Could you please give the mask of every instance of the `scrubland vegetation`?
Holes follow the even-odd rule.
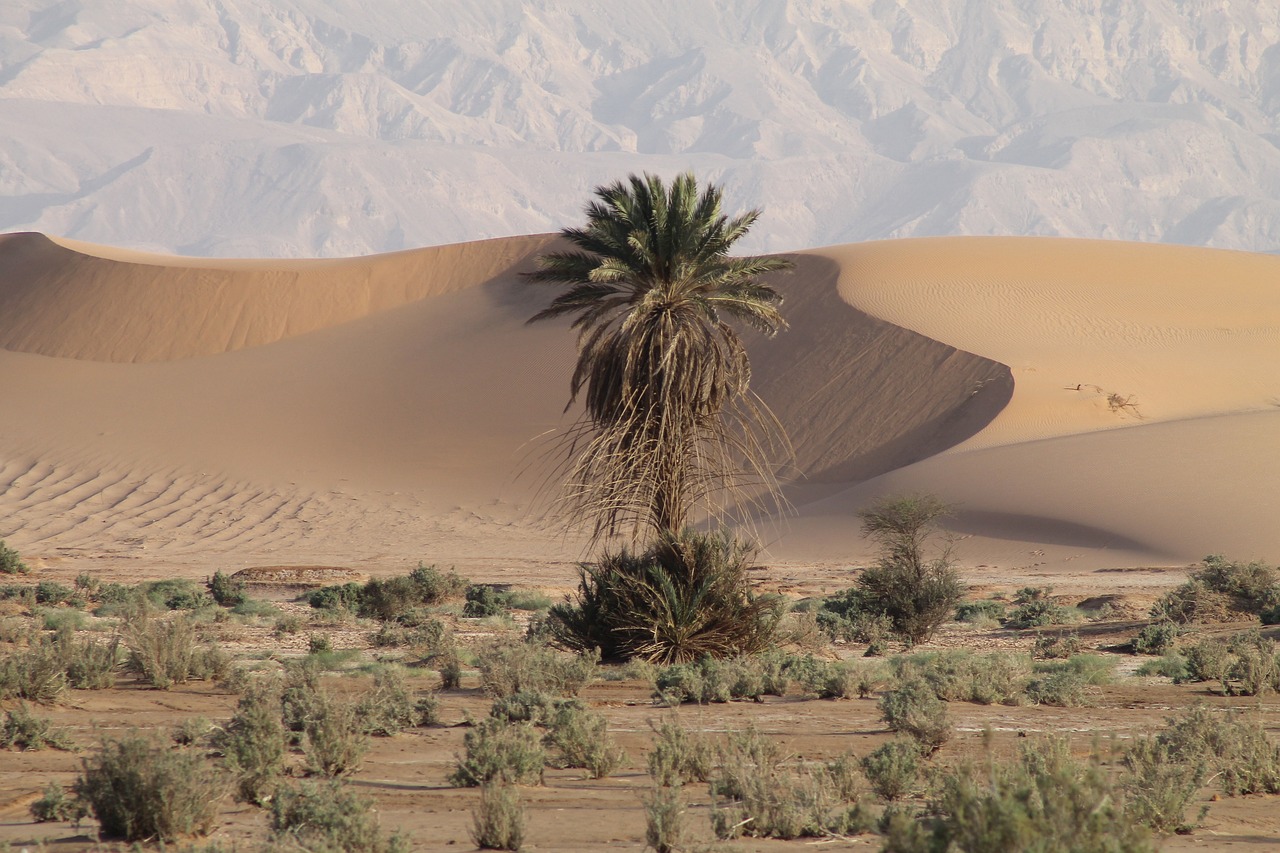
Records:
[[[515,850],[536,839],[529,790],[560,784],[624,786],[644,816],[634,838],[656,850],[712,849],[744,837],[792,839],[862,836],[890,851],[1158,849],[1164,837],[1197,832],[1218,797],[1280,794],[1280,746],[1255,707],[1220,707],[1235,697],[1270,697],[1280,688],[1280,657],[1263,621],[1278,596],[1269,567],[1211,558],[1155,602],[1147,621],[1084,613],[1042,588],[1009,590],[1002,599],[957,600],[931,633],[945,642],[921,643],[915,621],[897,621],[859,584],[814,601],[768,596],[774,628],[763,648],[656,663],[643,656],[611,664],[540,626],[555,613],[512,605],[549,600],[537,591],[494,590],[428,567],[366,584],[321,588],[295,602],[267,603],[222,575],[205,585],[171,581],[126,588],[86,580],[71,591],[31,582],[4,587],[0,654],[0,749],[71,756],[60,781],[33,777],[29,812],[40,826],[80,823],[121,842],[194,844],[240,802],[266,813],[257,850],[415,850],[415,838],[380,816],[378,785],[357,787],[376,740],[456,731],[441,773],[423,782],[469,792],[467,839],[482,849]],[[1181,691],[1182,705],[1124,739],[1087,739],[972,731],[971,708],[1081,708],[1082,722],[1132,682]],[[174,719],[172,732],[57,725],[55,718],[83,691],[180,691],[222,698],[225,713],[206,719]],[[852,708],[881,733],[827,751],[794,753],[788,734],[751,722],[753,709],[802,708],[810,705]],[[742,707],[737,725],[711,724],[701,709]],[[969,637],[1000,637],[1000,649],[966,648]],[[882,629],[865,634],[849,626],[876,618]],[[284,637],[293,640],[290,652],[261,653]],[[804,616],[818,635],[786,629]],[[286,614],[298,621],[281,633]]]

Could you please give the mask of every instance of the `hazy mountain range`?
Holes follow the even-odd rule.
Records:
[[[750,249],[781,250],[885,237],[950,234],[1039,234],[1174,242],[1264,251],[1280,248],[1280,4],[1255,0],[555,0],[10,0],[0,6],[0,231],[39,230],[79,239],[188,254],[258,256],[350,255],[559,228],[577,222],[592,186],[643,169],[671,175],[687,168],[724,183],[733,204],[766,208]]]

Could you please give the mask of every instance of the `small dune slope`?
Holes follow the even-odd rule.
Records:
[[[990,424],[963,443],[935,456],[834,493],[814,491],[786,542],[810,558],[838,555],[842,533],[856,509],[880,494],[932,490],[960,507],[954,526],[967,559],[1025,566],[1159,564],[1194,560],[1210,552],[1280,561],[1280,489],[1280,257],[1180,247],[1054,239],[952,238],[872,243],[821,250],[817,253],[839,267],[839,293],[850,305],[940,341],[1009,365],[1016,386],[1012,398]]]
[[[523,263],[552,240],[547,236],[521,237],[414,250],[352,259],[295,261],[194,259],[126,251],[31,233],[0,235],[0,348],[57,357],[116,362],[154,362],[211,355],[271,343],[425,298],[471,287]]]

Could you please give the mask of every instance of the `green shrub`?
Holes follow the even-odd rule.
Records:
[[[581,565],[578,591],[574,600],[552,606],[547,623],[556,642],[569,649],[588,652],[598,648],[604,660],[640,659],[666,664],[753,654],[771,646],[784,609],[777,597],[756,597],[747,571],[755,553],[722,535],[687,532],[677,537],[667,537],[640,555],[625,550],[604,556],[598,563]]]
[[[30,805],[29,810],[35,822],[50,822],[77,821],[85,816],[86,812],[82,804],[68,797],[63,786],[51,780],[44,790],[41,797]]]
[[[679,786],[686,782],[708,782],[717,760],[715,744],[704,733],[687,731],[674,717],[657,724],[650,724],[654,731],[652,748],[647,757],[647,768],[656,785],[665,787]]]
[[[917,782],[919,774],[920,748],[915,741],[891,740],[864,757],[861,764],[864,773],[874,792],[880,797],[888,801],[894,801],[910,794]]]
[[[1203,583],[1208,587],[1232,598],[1235,610],[1257,613],[1261,607],[1275,603],[1277,579],[1274,569],[1258,561],[1244,563],[1227,560],[1218,554],[1203,558],[1202,568],[1192,574],[1193,578]]]
[[[496,850],[519,851],[523,843],[525,827],[525,812],[521,805],[518,791],[514,785],[501,781],[487,782],[481,786],[479,803],[473,815],[472,839],[478,848]]]
[[[932,687],[923,678],[909,678],[902,681],[897,688],[883,695],[878,706],[885,721],[891,730],[905,734],[915,739],[926,753],[934,752],[950,739],[953,730],[949,721],[945,703],[937,697]]]
[[[1227,641],[1214,638],[1205,638],[1182,650],[1186,663],[1186,673],[1178,682],[1219,682],[1223,695],[1259,695],[1270,690],[1280,689],[1280,666],[1278,662],[1275,642],[1255,630],[1235,635]]]
[[[65,732],[53,729],[49,718],[37,717],[25,702],[20,702],[17,707],[6,712],[4,724],[0,728],[0,748],[25,750],[38,750],[48,747],[61,750],[69,750],[73,748]]]
[[[868,602],[861,588],[853,587],[824,598],[819,604],[816,618],[818,625],[832,641],[867,644],[875,648],[881,648],[894,631],[894,621],[885,613],[873,609],[876,603]]]
[[[1004,602],[992,599],[987,599],[973,602],[965,602],[957,605],[955,617],[957,621],[968,623],[1000,622],[1006,618],[1007,607]]]
[[[531,723],[509,723],[492,716],[478,721],[464,736],[465,757],[459,759],[455,770],[448,780],[456,787],[473,787],[498,779],[514,784],[540,784],[547,759],[541,736]]]
[[[82,771],[74,785],[76,795],[99,822],[102,834],[131,841],[154,839],[171,841],[179,837],[207,833],[215,821],[219,802],[225,794],[225,783],[219,772],[198,754],[159,743],[138,733],[132,733],[116,738],[106,737],[97,753],[82,760]]]
[[[1006,627],[1017,629],[1062,625],[1078,621],[1078,616],[1074,609],[1058,604],[1051,599],[1052,587],[1026,587],[1015,594],[1014,607],[1005,620]]]
[[[1032,657],[1044,660],[1065,659],[1081,653],[1082,645],[1078,633],[1074,632],[1062,632],[1055,635],[1041,634],[1037,636],[1033,646]]]
[[[23,562],[18,552],[7,545],[4,540],[0,540],[0,574],[25,574],[30,571],[29,567]]]
[[[482,685],[489,695],[499,697],[522,692],[542,692],[560,696],[575,696],[594,676],[598,659],[594,654],[570,655],[558,652],[542,644],[518,642],[494,642],[480,649],[477,656]]]
[[[237,607],[245,602],[247,598],[243,581],[235,580],[219,570],[214,574],[208,584],[208,591],[214,602],[220,606],[231,608]]]
[[[370,800],[359,796],[338,780],[329,780],[316,784],[303,783],[296,787],[284,787],[272,800],[270,806],[270,821],[273,841],[291,844],[287,848],[324,853],[407,853],[408,843],[399,834],[387,838],[382,834]]]
[[[881,555],[877,563],[863,572],[858,580],[864,611],[889,616],[894,632],[912,644],[926,641],[953,614],[965,591],[954,565],[949,545],[940,546],[934,559],[925,558],[925,548],[938,538],[940,520],[950,514],[950,508],[933,496],[907,496],[883,499],[859,512],[863,531],[881,546]]]
[[[1026,688],[1026,694],[1031,703],[1064,707],[1079,707],[1088,703],[1087,682],[1079,673],[1066,670],[1050,673],[1032,680]]]
[[[1144,655],[1163,655],[1173,650],[1177,638],[1181,632],[1177,624],[1170,621],[1159,621],[1145,625],[1133,641],[1133,650],[1135,654]]]
[[[106,642],[96,642],[90,639],[77,640],[71,632],[63,630],[56,633],[53,639],[62,662],[68,685],[75,689],[100,690],[114,687],[117,673],[121,663],[120,641],[116,636]]]
[[[262,805],[269,801],[283,777],[288,743],[281,717],[281,688],[273,681],[259,681],[239,701],[237,711],[216,740],[227,766],[235,777],[237,795],[242,801]]]
[[[646,822],[646,845],[658,853],[675,853],[683,848],[685,809],[681,786],[669,787],[656,785],[644,800]]]
[[[142,583],[135,588],[137,592],[152,608],[171,610],[195,610],[212,606],[213,600],[206,590],[194,582],[187,579],[175,578]]]
[[[974,767],[963,767],[944,776],[924,827],[897,810],[887,815],[885,849],[903,853],[944,853],[948,851],[1067,853],[1086,850],[1095,853],[1141,853],[1154,850],[1145,829],[1129,814],[1097,760],[1082,764],[1071,757],[1067,740],[1043,739],[1023,745],[1019,761],[991,766],[989,772],[978,772]]]
[[[354,582],[341,585],[326,586],[312,591],[306,595],[306,599],[310,606],[316,609],[333,610],[344,610],[354,613],[359,611],[361,607],[364,585]]]
[[[585,707],[578,699],[562,699],[538,692],[522,692],[495,699],[490,708],[489,716],[508,722],[527,722],[540,726],[546,726],[560,706],[571,705],[580,709]]]
[[[817,696],[824,699],[839,699],[850,698],[856,694],[863,695],[862,689],[864,668],[855,666],[851,663],[820,660],[812,656],[793,657],[788,661],[787,672],[804,693]]]
[[[566,702],[553,712],[548,721],[549,727],[545,742],[553,750],[555,766],[585,769],[589,778],[598,779],[609,776],[627,756],[613,741],[609,734],[607,721],[603,715],[589,711]]]
[[[463,613],[464,617],[479,618],[502,615],[507,611],[506,598],[504,594],[491,585],[483,584],[473,584],[467,588],[465,595],[465,603]]]
[[[406,612],[425,605],[434,605],[463,594],[468,585],[467,581],[454,573],[442,573],[433,566],[420,565],[406,576],[386,579],[372,579],[361,588],[356,610],[361,616],[385,621],[394,619]]]
[[[1192,573],[1187,582],[1162,596],[1152,608],[1151,618],[1183,624],[1227,621],[1235,613],[1259,614],[1265,623],[1274,615],[1280,615],[1280,590],[1274,570],[1260,562],[1244,563],[1228,561],[1218,555],[1204,558],[1200,569]]]
[[[1188,671],[1186,657],[1176,652],[1168,652],[1160,658],[1144,662],[1136,671],[1137,676],[1160,676],[1173,679],[1175,683],[1185,683],[1188,679]]]
[[[654,673],[655,698],[671,706],[687,702],[700,704],[721,703],[737,699],[760,701],[763,695],[784,695],[787,686],[786,659],[776,656],[756,656],[721,660],[706,658],[696,662],[673,665],[657,669]]]
[[[38,604],[56,605],[64,603],[76,596],[75,590],[55,582],[46,580],[38,582],[35,588],[35,599]]]

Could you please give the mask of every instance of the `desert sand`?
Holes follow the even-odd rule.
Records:
[[[550,293],[519,278],[553,236],[511,238],[344,260],[305,261],[207,260],[143,254],[26,233],[0,237],[0,395],[8,402],[0,436],[0,534],[35,563],[61,575],[89,567],[110,573],[137,563],[192,576],[262,564],[314,563],[393,570],[419,559],[464,567],[480,579],[567,582],[584,544],[544,514],[554,486],[541,459],[551,436],[575,418],[565,410],[574,339],[564,324],[524,325]],[[755,389],[786,425],[797,454],[785,473],[794,515],[760,522],[765,561],[793,575],[842,570],[869,553],[857,530],[856,509],[879,494],[929,490],[956,504],[957,557],[968,567],[1012,574],[1187,564],[1208,553],[1275,560],[1280,554],[1275,484],[1280,476],[1280,373],[1273,356],[1280,338],[1280,257],[1193,248],[1039,238],[939,238],[858,244],[800,253],[795,273],[779,280],[791,329],[772,340],[751,339]]]
[[[539,235],[338,261],[217,261],[142,254],[29,234],[0,238],[0,536],[22,553],[37,580],[71,581],[80,571],[122,582],[278,565],[338,567],[349,577],[398,574],[420,560],[455,567],[474,580],[564,590],[585,544],[545,514],[551,481],[540,454],[575,414],[565,411],[575,341],[561,323],[524,324],[550,297],[519,277],[555,239]],[[1280,258],[1200,249],[1069,240],[958,238],[866,243],[796,254],[796,272],[779,282],[791,328],[773,340],[750,339],[755,388],[789,430],[796,456],[784,473],[793,515],[760,521],[764,584],[794,595],[836,590],[872,551],[858,533],[857,509],[878,495],[927,490],[955,503],[955,555],[974,595],[1051,583],[1074,604],[1089,595],[1112,606],[1112,617],[1080,629],[1086,649],[1105,650],[1132,637],[1155,595],[1186,578],[1186,566],[1209,552],[1276,562],[1280,432]],[[656,709],[645,681],[593,683],[584,693],[631,755],[617,775],[590,783],[574,771],[548,771],[545,786],[524,790],[535,849],[643,849],[644,755]],[[353,784],[376,800],[383,826],[411,833],[415,850],[465,849],[475,792],[446,785],[470,715],[483,715],[488,703],[470,672],[461,689],[441,692],[443,726],[378,740]],[[1105,737],[1121,745],[1175,709],[1200,701],[1249,707],[1274,732],[1280,710],[1275,698],[1228,700],[1199,685],[1126,677],[1091,693],[1086,709],[951,704],[958,732],[946,760],[982,757],[988,728],[1003,755],[1026,733],[1066,732],[1079,752]],[[717,733],[753,723],[801,760],[865,753],[889,737],[873,700],[822,701],[788,698],[687,710],[686,722]],[[226,720],[237,697],[207,682],[154,692],[131,680],[105,691],[77,691],[46,712],[83,747],[131,724],[161,730],[194,716]],[[0,772],[0,841],[47,838],[67,849],[93,849],[92,827],[31,823],[26,809],[49,778],[69,785],[81,762],[72,752],[6,753]],[[1243,797],[1214,802],[1205,826],[1163,850],[1251,848],[1276,844],[1273,797]],[[217,640],[246,660],[303,655],[308,635],[273,633],[270,618],[210,624]],[[951,624],[932,645],[1028,649],[1031,634]],[[214,838],[252,848],[266,836],[263,812],[226,802]],[[368,625],[323,626],[339,648],[368,648]],[[279,590],[271,595],[280,611],[314,619],[309,608]],[[877,839],[824,839],[825,849],[875,849]],[[793,850],[798,842],[746,841],[734,850]],[[689,810],[698,838],[709,840],[704,802]],[[367,683],[354,671],[330,680],[349,693]],[[414,670],[414,690],[434,690],[434,672]]]

